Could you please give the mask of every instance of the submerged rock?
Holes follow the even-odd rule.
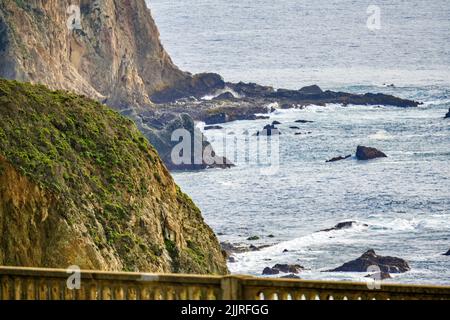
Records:
[[[364,277],[367,278],[372,278],[374,280],[382,280],[391,279],[392,277],[389,273],[385,272],[377,272],[379,273],[370,274]]]
[[[339,156],[326,161],[328,163],[335,162],[348,159],[349,158],[351,158],[351,155],[348,155],[344,157],[343,156]]]
[[[353,227],[353,226],[358,223],[355,221],[345,221],[347,222],[342,222],[337,224],[335,227],[327,229],[322,230],[319,232],[327,232],[339,230],[348,229]],[[368,227],[367,223],[362,226]]]
[[[375,148],[368,147],[362,146],[358,146],[357,149],[356,156],[358,160],[369,160],[377,158],[386,158],[387,156],[386,154],[382,152]]]
[[[409,271],[410,267],[406,260],[399,258],[387,256],[378,256],[373,249],[366,251],[360,258],[349,262],[337,268],[329,271],[332,272],[367,272],[370,266],[378,266],[382,272],[387,273],[403,273]]]
[[[299,123],[303,124],[310,123],[314,123],[314,121],[304,120],[296,120],[295,123]]]
[[[222,130],[223,128],[223,127],[216,125],[212,126],[205,126],[204,129],[205,131],[212,130]]]
[[[300,277],[294,274],[287,274],[289,275],[285,275],[279,278],[283,279],[301,279]]]

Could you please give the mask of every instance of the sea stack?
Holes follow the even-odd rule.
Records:
[[[362,146],[358,146],[357,149],[356,156],[358,160],[369,160],[379,158],[384,158],[388,156],[384,153],[375,148],[368,147]]]

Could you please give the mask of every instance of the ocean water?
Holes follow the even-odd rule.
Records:
[[[292,0],[268,1],[180,0],[176,1],[150,0],[149,5],[160,30],[163,43],[177,65],[192,72],[218,72],[230,81],[251,81],[278,87],[295,88],[318,83],[322,88],[355,92],[382,92],[422,101],[423,105],[417,108],[405,109],[382,106],[374,107],[329,105],[325,107],[311,106],[303,110],[280,110],[271,115],[271,120],[243,121],[225,124],[228,139],[242,139],[246,131],[254,133],[273,120],[280,120],[279,166],[273,175],[261,174],[262,165],[255,161],[238,158],[234,169],[175,173],[175,179],[200,207],[206,220],[223,241],[246,245],[271,245],[259,251],[237,254],[235,263],[228,264],[233,273],[259,275],[265,267],[280,263],[296,263],[308,268],[300,277],[306,279],[362,280],[365,274],[323,272],[358,257],[371,247],[381,255],[397,256],[409,260],[411,272],[394,276],[391,282],[414,283],[450,284],[450,258],[442,255],[450,248],[450,122],[443,119],[450,106],[450,8],[447,1],[379,1],[381,30],[370,30],[367,26],[369,1],[356,0],[336,1],[296,1]],[[324,163],[330,158],[354,153],[359,144],[377,147],[390,157],[362,163],[353,158],[335,163]],[[222,148],[223,132],[207,131],[207,135],[217,150],[234,159],[234,150]],[[345,231],[317,232],[348,220],[358,221],[357,225]],[[257,144],[257,138],[250,134],[247,145],[239,146],[238,151],[242,155]],[[307,124],[294,123],[299,119],[315,121]],[[259,241],[247,241],[248,236],[260,236]],[[298,131],[311,134],[295,135]],[[384,86],[393,83],[395,87]]]

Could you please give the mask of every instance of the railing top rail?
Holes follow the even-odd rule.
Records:
[[[271,288],[275,287],[280,288],[284,288],[315,289],[341,291],[369,291],[368,282],[335,281],[303,280],[293,279],[261,278],[242,276],[240,279],[242,284],[247,287]],[[417,293],[432,294],[436,293],[448,295],[450,296],[450,286],[426,285],[389,283],[383,282],[380,289],[375,290],[379,292]]]
[[[140,273],[132,272],[113,272],[89,270],[80,270],[80,275],[82,279],[102,280],[113,280],[127,281],[160,282],[204,284],[219,285],[223,277],[222,276],[206,275],[169,274]],[[66,278],[74,270],[41,268],[13,267],[6,267],[0,266],[0,275],[32,277],[43,277]]]

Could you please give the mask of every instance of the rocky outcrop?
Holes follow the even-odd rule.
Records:
[[[116,271],[169,272],[215,274],[227,274],[226,263],[216,236],[205,223],[198,208],[177,186],[154,149],[131,121],[99,103],[71,93],[49,90],[45,87],[0,80],[0,265],[61,268],[77,265],[84,269]]]
[[[369,250],[359,258],[355,260],[349,262],[337,268],[329,271],[332,272],[367,272],[370,266],[378,266],[383,273],[403,273],[409,271],[410,267],[406,261],[400,258],[385,256],[378,256],[374,250]]]
[[[369,160],[379,158],[386,158],[387,156],[386,154],[382,152],[375,148],[368,147],[362,146],[357,146],[356,156],[358,160]]]
[[[206,139],[200,130],[196,127],[192,118],[186,114],[175,115],[173,119],[170,121],[159,130],[155,130],[150,127],[138,122],[138,127],[148,138],[151,143],[158,151],[163,161],[170,170],[197,170],[209,168],[229,168],[235,166],[229,160],[223,157],[216,155],[211,145]],[[185,130],[186,136],[182,135],[179,140],[173,141],[173,134],[180,129]],[[176,153],[176,146],[180,144],[185,145],[185,148],[179,149],[180,153]],[[184,153],[190,154],[183,158]]]
[[[155,93],[151,96],[151,100],[156,103],[164,103],[171,102],[188,97],[193,97],[197,99],[200,99],[209,94],[225,88],[225,83],[223,79],[220,75],[212,73],[203,73],[205,74],[200,74],[178,81],[166,89]],[[219,99],[233,99],[234,95],[226,95],[222,94]]]
[[[266,267],[263,271],[262,275],[276,275],[282,273],[297,274],[303,271],[304,267],[299,265],[281,264],[277,264],[271,268],[270,267]]]

